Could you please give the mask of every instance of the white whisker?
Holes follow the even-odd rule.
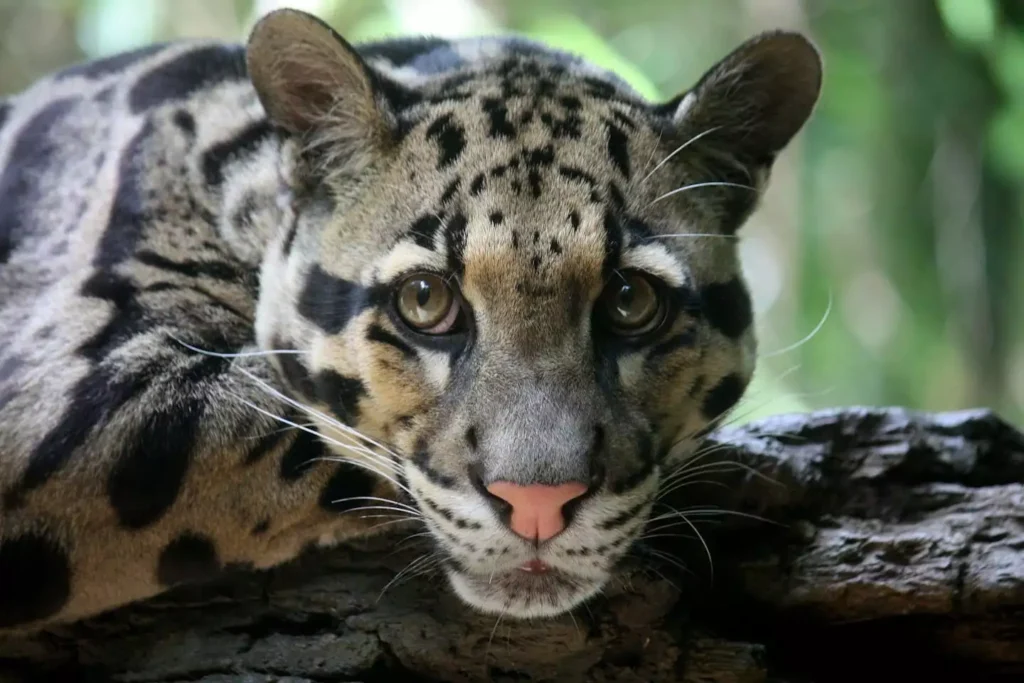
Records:
[[[283,417],[270,412],[240,396],[235,396],[239,401],[251,408],[264,415],[316,436],[341,448],[349,449],[352,447],[327,437],[315,429],[306,428]],[[360,460],[339,458],[338,461],[360,467],[390,482],[397,487],[412,496],[412,492],[396,479]],[[319,460],[328,460],[326,457]]]
[[[829,298],[827,307],[821,319],[812,331],[802,339],[795,343],[782,349],[760,356],[760,358],[770,358],[785,354],[796,349],[805,344],[815,337],[821,330],[829,318],[833,304],[833,296],[831,288],[829,291]]]
[[[722,187],[734,187],[753,191],[757,191],[757,188],[747,185],[721,181],[714,182],[705,182],[692,184],[681,187],[661,195],[650,203],[650,206],[662,200],[677,194],[700,188],[721,186]]]
[[[310,352],[295,349],[263,350],[246,352],[224,353],[211,351],[202,349],[189,344],[171,335],[167,335],[173,340],[192,351],[207,356],[222,358],[235,358],[262,357],[276,355],[308,355]]]
[[[675,233],[671,234],[654,235],[646,239],[649,240],[668,238],[714,238],[734,240],[738,240],[740,238],[736,235],[723,234],[715,233]]]
[[[313,408],[295,400],[281,392],[250,372],[242,368],[238,368],[240,372],[254,382],[272,396],[281,400],[305,412],[312,417],[319,419],[351,438],[355,438],[370,443],[396,459],[398,455],[382,444],[353,428]]]
[[[720,129],[722,126],[716,126],[694,136],[689,139],[669,154],[648,173],[643,178],[640,182],[642,186],[649,178],[676,155],[684,150],[690,145],[707,135]]]

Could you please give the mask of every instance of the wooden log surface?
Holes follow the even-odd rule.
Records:
[[[1024,435],[986,410],[925,415],[900,409],[838,409],[769,419],[713,434],[705,454],[655,512],[662,515],[604,594],[571,614],[556,619],[522,622],[481,615],[460,604],[435,573],[394,581],[397,572],[431,549],[402,541],[402,532],[351,546],[311,552],[299,560],[269,572],[232,574],[211,584],[185,589],[81,623],[25,638],[0,639],[0,681],[91,681],[223,683],[399,682],[448,681],[642,683],[683,682],[768,683],[918,681],[1024,681]]]

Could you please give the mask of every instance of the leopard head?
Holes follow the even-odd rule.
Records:
[[[264,348],[300,350],[275,361],[292,394],[313,410],[318,429],[342,457],[362,463],[390,482],[419,512],[441,555],[456,594],[478,609],[521,617],[560,614],[598,592],[638,537],[666,476],[692,455],[701,434],[741,399],[755,366],[751,303],[737,257],[736,233],[756,206],[775,158],[807,121],[822,83],[820,54],[803,36],[786,32],[766,33],[746,42],[707,72],[691,89],[666,103],[647,103],[619,79],[573,56],[517,39],[411,42],[391,55],[372,44],[357,51],[317,18],[285,9],[268,15],[256,26],[247,49],[251,78],[270,119],[284,131],[290,212],[263,264],[257,331]]]

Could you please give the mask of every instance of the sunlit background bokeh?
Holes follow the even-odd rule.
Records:
[[[744,229],[743,254],[759,320],[762,356],[755,385],[738,411],[738,419],[825,406],[899,404],[930,411],[991,406],[1015,422],[1024,418],[1024,0],[300,0],[0,0],[0,93],[13,92],[53,68],[147,43],[183,37],[242,40],[258,15],[283,5],[319,13],[352,42],[400,34],[462,35],[513,32],[545,40],[617,70],[649,98],[665,99],[687,88],[702,71],[741,40],[764,28],[800,28],[814,38],[826,57],[826,80],[822,101],[811,124],[779,160],[764,206]]]

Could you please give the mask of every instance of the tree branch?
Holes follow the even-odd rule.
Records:
[[[671,516],[653,524],[646,543],[601,598],[563,618],[526,624],[479,615],[458,603],[436,575],[398,582],[377,599],[396,573],[424,551],[413,548],[395,553],[395,536],[314,554],[271,572],[233,575],[213,584],[180,591],[79,624],[25,639],[0,640],[0,682],[30,680],[201,681],[205,683],[291,681],[542,681],[610,683],[688,681],[791,681],[1020,680],[1024,673],[1024,436],[987,411],[938,414],[851,409],[781,417],[718,432],[659,513],[683,512],[691,524]]]

